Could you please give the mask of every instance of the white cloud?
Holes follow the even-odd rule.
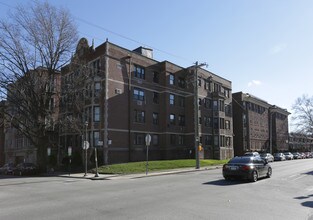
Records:
[[[257,80],[252,80],[252,81],[248,83],[248,87],[257,86],[261,85],[262,84],[261,81]]]
[[[287,45],[283,43],[279,44],[278,44],[274,46],[270,49],[270,53],[273,54],[277,54],[281,52],[286,49]]]

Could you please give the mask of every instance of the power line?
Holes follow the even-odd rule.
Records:
[[[127,36],[113,31],[109,29],[99,25],[93,23],[84,19],[80,18],[76,16],[73,16],[74,19],[81,22],[86,24],[92,27],[102,30],[111,34],[127,40],[144,46],[152,49],[159,52],[176,58],[187,61],[191,63],[194,62],[187,58],[171,53],[155,47],[144,43],[134,39]],[[83,35],[92,37],[94,39],[102,40],[102,39],[79,31],[79,33],[83,34]],[[0,4],[4,5],[7,7],[15,9],[17,8],[13,6],[5,3],[4,2],[0,2]],[[34,2],[36,3],[37,2],[33,0],[33,2]]]
[[[126,36],[110,30],[108,29],[93,23],[86,20],[82,19],[78,17],[73,17],[77,20],[89,25],[107,32],[112,34],[130,41],[134,42],[138,44],[143,45],[152,49],[171,56],[181,59],[191,62],[193,62],[192,61],[188,59],[175,54],[171,53],[168,52],[157,48],[150,45],[148,45],[139,41]]]

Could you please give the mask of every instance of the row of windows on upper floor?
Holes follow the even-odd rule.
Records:
[[[204,79],[198,76],[198,83],[197,81],[198,87],[202,87],[202,83],[204,85],[204,89],[212,92],[216,92],[223,93],[225,97],[230,97],[231,90],[223,86],[219,83],[215,82],[210,81],[212,80]],[[88,65],[87,70],[83,70],[83,68],[79,68],[74,72],[70,74],[68,74],[64,76],[65,84],[71,83],[74,79],[75,78],[79,76],[81,71],[85,71],[90,72],[91,76],[101,72],[101,64],[99,59],[94,61],[93,61]],[[183,77],[176,77],[173,73],[169,73],[169,79],[168,84],[174,86],[177,84],[177,86],[181,88],[185,88],[187,87],[187,83],[185,78]],[[145,79],[146,72],[144,67],[135,64],[133,67],[133,76],[136,78],[141,79]],[[155,83],[159,83],[160,81],[160,75],[157,71],[153,71],[153,82]]]
[[[213,100],[208,98],[202,98],[204,99],[198,98],[198,103],[200,107],[203,106],[208,109],[212,109],[215,111],[219,111],[226,112],[230,117],[232,114],[232,110],[231,105],[227,104],[225,104],[225,101],[221,99],[217,100]],[[178,106],[183,107],[185,106],[185,98],[182,96],[177,95],[173,94],[169,94],[169,105],[174,106],[178,103]],[[133,93],[133,99],[137,101],[145,101],[145,91],[142,89],[138,88],[134,88]],[[154,104],[158,104],[159,102],[159,93],[155,92],[153,92],[153,98],[152,100]]]
[[[261,114],[262,114],[266,111],[268,110],[268,109],[264,107],[257,104],[256,104],[249,102],[243,102],[243,105],[245,109]],[[275,118],[277,119],[284,120],[288,117],[285,115],[277,112],[273,112],[273,116],[277,117]]]
[[[200,136],[200,142],[204,145],[211,145],[223,147],[230,147],[231,145],[231,137],[222,135],[202,135],[204,136]],[[185,145],[186,143],[186,136],[182,135],[172,134],[170,134],[170,144],[173,145]],[[87,135],[89,142],[93,144],[93,146],[99,146],[100,136],[100,131],[89,131]],[[145,138],[146,134],[144,133],[137,133],[139,132],[133,134],[133,144],[136,145],[144,145],[145,143]],[[154,147],[159,145],[159,134],[152,134],[151,137],[151,143]]]
[[[211,145],[222,147],[231,147],[232,142],[232,138],[228,136],[220,135],[202,135],[204,136],[200,136],[200,142],[204,145]],[[170,144],[173,145],[185,145],[186,143],[186,137],[183,135],[170,134]],[[144,145],[145,143],[145,138],[146,134],[144,133],[134,133],[133,144],[136,145]],[[152,145],[157,146],[159,145],[159,135],[157,134],[152,134],[152,142],[151,140]]]
[[[231,90],[222,86],[220,83],[214,83],[210,80],[204,79],[200,77],[198,77],[198,83],[197,81],[198,87],[201,87],[203,83],[204,85],[204,89],[212,92],[216,92],[223,93],[225,97],[229,98],[230,96]],[[173,73],[169,73],[169,82],[168,80],[169,85],[175,86],[176,84],[176,79],[177,81],[177,86],[181,88],[186,88],[187,84],[186,79],[183,77],[176,77]],[[145,68],[137,65],[134,65],[134,77],[141,79],[145,79]],[[160,81],[160,73],[159,73],[155,71],[153,73],[153,82],[155,83],[159,83]]]
[[[203,117],[199,117],[199,125],[203,124],[205,128],[206,127],[211,127],[215,129],[223,129],[230,130],[231,128],[231,124],[230,120],[227,120],[223,118],[205,116]],[[95,122],[100,122],[100,107],[98,106],[94,106],[93,109],[90,107],[86,108],[85,120],[88,121],[88,118],[93,118],[94,123]],[[185,126],[186,120],[186,119],[185,115],[178,115],[177,119],[176,120],[176,115],[172,113],[170,113],[168,117],[169,121],[169,125],[174,125]],[[145,123],[146,121],[146,112],[142,110],[138,110],[136,108],[133,112],[133,122],[140,123]],[[159,123],[159,113],[157,112],[153,112],[152,115],[152,124],[154,125],[158,125]]]

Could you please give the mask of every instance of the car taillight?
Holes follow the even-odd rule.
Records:
[[[240,168],[243,170],[250,170],[251,168],[251,167],[247,165],[244,165]]]

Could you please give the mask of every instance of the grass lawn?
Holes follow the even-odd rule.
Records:
[[[141,161],[143,162],[135,162],[102,166],[98,168],[98,172],[101,174],[123,174],[144,173],[146,170],[146,161]],[[149,172],[164,170],[168,170],[182,168],[195,167],[196,162],[195,159],[183,159],[181,160],[167,160],[153,161],[149,161]],[[205,167],[210,166],[221,165],[229,161],[227,160],[200,160],[200,167]]]

